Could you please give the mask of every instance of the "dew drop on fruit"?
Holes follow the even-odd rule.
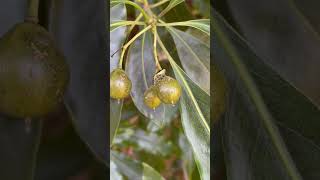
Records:
[[[173,107],[175,107],[175,105],[173,101],[171,101],[172,108]]]
[[[27,134],[31,132],[31,123],[32,121],[30,117],[26,117],[28,118],[25,118],[25,130]]]

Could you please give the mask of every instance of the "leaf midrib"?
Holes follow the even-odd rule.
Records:
[[[169,27],[167,27],[169,30],[170,31],[176,35],[180,40],[189,50],[198,62],[206,69],[208,73],[210,73],[208,68],[206,66],[201,60],[198,56],[192,49],[184,39],[176,32],[175,31],[175,30]],[[199,42],[201,43],[206,46],[207,46],[207,45],[203,43],[200,40]]]

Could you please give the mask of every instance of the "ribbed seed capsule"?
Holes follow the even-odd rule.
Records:
[[[157,108],[161,103],[161,102],[158,96],[157,95],[157,87],[153,85],[154,86],[152,86],[145,91],[144,96],[144,102],[146,106],[150,108],[155,110],[155,108]]]
[[[114,70],[113,70],[110,76],[110,96],[113,98],[118,99],[122,99],[128,97],[130,94],[131,88],[132,86],[131,81],[126,74],[125,71],[119,68],[118,68]]]

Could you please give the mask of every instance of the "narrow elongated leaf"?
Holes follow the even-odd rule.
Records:
[[[319,19],[320,16],[317,10],[317,8],[320,4],[319,5],[319,1],[312,1],[294,0],[290,0],[289,2],[292,8],[298,13],[300,13],[301,20],[303,20],[306,26],[311,26],[310,28],[314,29],[314,30],[318,35],[320,34],[320,30]]]
[[[62,106],[56,112],[52,113],[44,119],[41,140],[37,157],[37,165],[35,169],[35,176],[33,180],[48,180],[67,179],[76,172],[80,172],[84,168],[88,166],[88,163],[92,162],[93,157],[86,145],[79,137],[72,126],[71,119],[69,112]]]
[[[198,30],[191,27],[189,28],[184,32],[186,32],[190,34],[196,38],[200,40],[209,46],[210,46],[210,38],[208,38],[208,36],[200,31],[198,31]]]
[[[210,96],[202,90],[195,84],[191,80],[174,61],[165,47],[161,40],[159,40],[159,44],[167,56],[174,71],[176,79],[178,80],[180,84],[183,88],[182,94],[180,98],[180,107],[182,123],[185,133],[193,149],[198,168],[200,172],[201,178],[206,180],[210,178],[210,128],[208,124],[210,117]]]
[[[208,19],[198,19],[194,20],[190,20],[188,21],[178,22],[168,23],[163,25],[159,24],[162,26],[187,26],[195,28],[201,31],[210,36],[210,20]]]
[[[127,157],[114,151],[111,151],[111,160],[117,165],[117,169],[124,175],[128,178],[130,179],[141,180],[164,180],[164,179],[160,174],[147,164],[142,162],[140,162],[130,159]]]
[[[147,32],[134,42],[130,49],[129,58],[126,67],[126,71],[128,75],[131,80],[132,84],[131,96],[136,106],[143,115],[149,118],[153,121],[159,126],[162,126],[164,122],[166,122],[172,116],[176,109],[169,105],[162,104],[155,109],[151,109],[144,104],[144,93],[149,87],[153,85],[153,78],[156,72],[156,66],[153,53],[153,40],[151,32]]]
[[[118,63],[120,58],[121,48],[126,36],[126,27],[120,27],[110,32],[110,74],[118,65]],[[110,99],[110,144],[112,144],[115,135],[120,121],[121,119],[121,114],[123,102],[123,100],[115,100],[111,98]],[[124,4],[118,4],[114,6],[113,6],[110,11],[110,21],[113,22],[117,22],[122,20],[126,20],[127,12],[126,13],[126,8]]]
[[[210,17],[210,1],[208,0],[191,0],[192,6],[193,7],[198,10],[201,15],[208,17]]]
[[[187,3],[180,3],[164,15],[162,19],[166,22],[176,22],[185,21],[193,19],[193,17],[188,8],[186,4]],[[160,12],[159,13],[164,10],[167,6],[160,6],[159,8]]]
[[[165,14],[176,6],[185,1],[183,0],[170,0],[169,5],[158,15],[161,16]]]
[[[304,179],[320,179],[319,168],[317,165],[320,155],[320,137],[318,131],[320,127],[320,110],[313,104],[295,88],[285,81],[268,66],[252,51],[250,46],[238,35],[215,13],[215,19],[221,26],[234,46],[237,50],[239,58],[245,63],[251,76],[254,80],[266,104],[279,128],[282,136],[287,148],[291,155],[294,164],[298,169]],[[238,179],[243,176],[243,179],[291,179],[290,175],[283,165],[283,161],[279,159],[275,149],[272,145],[273,143],[260,120],[256,105],[253,104],[248,93],[240,82],[242,81],[235,72],[233,67],[225,50],[218,41],[214,41],[213,49],[216,62],[228,78],[232,91],[224,125],[223,138],[227,159],[239,159],[235,161],[226,161],[230,179]]]
[[[125,26],[137,24],[135,25],[144,25],[144,22],[127,21],[123,20],[117,20],[119,21],[115,21],[110,24],[110,32],[112,32],[118,28]]]
[[[107,80],[108,64],[106,51],[107,47],[106,38],[107,34],[105,22],[105,16],[106,6],[105,1],[93,0],[94,1],[76,0],[68,1],[52,1],[52,6],[49,18],[50,19],[49,30],[54,36],[58,46],[62,51],[70,68],[70,80],[65,98],[66,103],[72,112],[75,127],[80,136],[95,154],[97,158],[108,162],[109,153],[106,149],[109,147],[106,133],[108,133],[106,116],[108,104],[106,100],[108,96]]]
[[[184,168],[188,175],[188,177],[191,177],[193,172],[196,168],[196,166],[194,160],[192,148],[190,148],[190,146],[189,142],[186,137],[183,133],[180,133],[179,138],[179,146],[182,151],[182,155],[183,167]]]
[[[319,19],[319,14],[317,9],[318,1],[312,1],[294,0],[282,1],[272,0],[268,1],[260,0],[227,0],[229,8],[237,25],[249,43],[254,47],[253,51],[266,62],[282,76],[287,80],[293,84],[320,107],[320,96],[319,92],[320,88],[319,80],[320,72],[318,68],[319,66],[320,50],[319,52],[320,44],[319,27],[317,23]]]
[[[194,82],[205,90],[209,95],[210,87],[210,46],[209,46],[203,42],[189,34],[184,32],[177,29],[168,27],[168,29],[172,36],[176,45],[176,46],[181,63],[184,69],[189,76]]]
[[[110,161],[110,179],[113,180],[123,180],[123,178],[118,169],[116,165],[113,161]]]
[[[110,72],[117,67],[120,57],[121,49],[122,45],[124,42],[126,36],[125,31],[126,31],[126,27],[121,27],[117,29],[116,29],[111,32],[111,28],[110,31]],[[125,21],[127,17],[127,13],[126,8],[124,4],[118,4],[116,5],[110,9],[110,22],[112,23],[121,21]],[[108,57],[107,61],[109,59]]]
[[[2,145],[0,152],[1,156],[0,171],[0,179],[21,180],[19,179],[33,180],[33,177],[37,154],[38,150],[38,146],[40,142],[41,130],[41,125],[38,119],[34,119],[28,128],[23,119],[12,119],[1,115],[0,120],[0,131],[1,129],[0,138],[0,142]],[[26,128],[30,129],[29,133]]]

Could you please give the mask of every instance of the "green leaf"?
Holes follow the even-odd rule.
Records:
[[[109,130],[107,125],[108,121],[106,115],[108,111],[107,107],[108,89],[106,77],[108,72],[108,64],[106,51],[107,45],[107,34],[105,20],[105,1],[83,1],[71,0],[66,3],[62,3],[59,1],[52,1],[52,7],[48,19],[50,19],[49,28],[50,32],[54,35],[57,45],[65,55],[68,64],[70,68],[70,79],[67,91],[64,99],[70,111],[72,112],[75,129],[79,135],[93,152],[99,160],[103,160],[106,164],[108,161],[109,154],[106,150],[109,146],[106,134]]]
[[[291,0],[279,3],[279,1],[275,0],[266,1],[262,0],[229,0],[228,2],[230,13],[240,31],[242,32],[243,36],[253,48],[252,50],[284,78],[294,85],[320,107],[320,95],[319,91],[320,87],[319,78],[320,74],[319,67],[320,49],[319,20],[320,17],[317,8],[319,5],[319,1]]]
[[[208,38],[208,36],[200,31],[194,28],[188,28],[185,32],[190,34],[196,38],[200,40],[204,43],[208,45],[209,46],[211,45],[209,45],[210,43],[210,38]]]
[[[116,164],[112,161],[110,161],[110,179],[113,180],[123,180],[123,177],[120,173],[117,167],[116,168]]]
[[[160,18],[162,16],[168,12],[173,8],[183,2],[185,1],[183,0],[170,0],[170,1],[168,5],[159,15]]]
[[[119,171],[128,178],[138,180],[164,180],[164,179],[160,174],[147,164],[142,162],[140,162],[130,159],[127,157],[114,151],[111,151],[111,160],[116,164]]]
[[[190,146],[189,142],[186,137],[183,133],[180,133],[179,136],[179,146],[182,152],[182,154],[181,158],[183,162],[182,165],[185,171],[187,172],[189,178],[190,177],[191,177],[194,170],[195,170],[196,166],[194,160],[192,148],[190,148]]]
[[[0,156],[2,163],[0,163],[0,179],[21,180],[19,179],[33,180],[34,172],[36,166],[36,162],[38,147],[40,143],[41,129],[42,129],[40,120],[35,118],[30,125],[26,125],[24,119],[15,119],[6,117],[1,115],[0,118],[0,142],[2,145],[0,152]],[[29,133],[26,128],[30,129]]]
[[[213,5],[211,5],[209,0],[191,0],[190,2],[192,3],[192,7],[198,10],[200,14],[206,17],[210,17],[210,7]]]
[[[231,28],[218,14],[214,14],[214,19],[218,24],[224,33],[224,38],[229,39],[230,43],[237,53],[233,54],[233,58],[239,59],[247,68],[247,72],[253,80],[259,94],[277,126],[281,136],[277,138],[285,143],[285,148],[290,153],[292,160],[290,166],[296,166],[297,172],[305,179],[320,179],[319,167],[316,165],[320,158],[320,136],[318,132],[320,125],[320,110],[294,87],[286,81],[261,60],[254,52],[248,43]],[[298,176],[292,175],[283,159],[279,157],[279,151],[274,145],[275,141],[268,131],[265,124],[260,120],[262,119],[261,110],[255,102],[252,92],[247,90],[243,78],[237,71],[232,61],[226,48],[220,41],[214,41],[213,52],[216,62],[227,77],[230,84],[231,93],[230,93],[227,111],[223,123],[223,142],[227,160],[228,175],[232,179],[239,179],[240,176],[244,179],[291,179]],[[232,162],[227,159],[238,159]]]
[[[118,65],[122,44],[124,43],[126,36],[126,27],[120,27],[109,33],[111,34],[110,35],[110,74]],[[113,142],[114,137],[116,134],[119,123],[121,119],[121,114],[123,102],[123,100],[117,100],[110,98],[110,146]],[[126,20],[127,15],[126,10],[126,8],[124,4],[118,4],[111,8],[110,13],[111,14],[110,18],[111,22],[117,22]]]
[[[132,129],[124,128],[120,129],[122,130],[120,134],[116,137],[114,143],[120,146],[125,143],[128,142],[131,144],[137,145],[137,146],[136,150],[140,151],[142,150],[151,154],[163,156],[166,156],[170,154],[172,149],[172,144],[169,142],[165,141],[164,137],[157,135],[156,133],[150,132],[145,131],[141,129],[137,129],[133,131]]]
[[[88,162],[92,162],[95,157],[93,157],[87,146],[78,135],[73,126],[71,122],[71,116],[65,107],[61,105],[56,112],[52,113],[48,116],[43,119],[43,128],[41,138],[41,143],[39,147],[37,158],[37,165],[35,169],[35,180],[40,180],[44,179],[48,180],[61,179],[68,179],[70,173],[74,174],[77,172],[81,172],[83,168],[88,166]],[[99,165],[106,170],[107,168],[103,164]],[[106,175],[106,171],[102,172]]]
[[[127,21],[121,20],[117,20],[119,21],[115,21],[111,22],[110,27],[110,32],[114,31],[115,30],[120,27],[131,25],[145,25],[145,23],[143,22]]]
[[[195,20],[191,20],[179,22],[168,23],[160,24],[158,25],[162,26],[187,26],[195,28],[201,31],[209,36],[210,36],[210,19],[197,19]]]
[[[172,37],[173,37],[180,60],[181,63],[188,76],[208,94],[210,90],[210,47],[198,39],[189,34],[174,28],[167,27]]]
[[[182,94],[180,98],[180,107],[182,123],[185,133],[191,145],[194,152],[198,168],[202,179],[209,179],[210,177],[210,128],[208,124],[210,120],[210,96],[199,87],[195,84],[192,81],[175,62],[172,58],[169,53],[160,39],[158,39],[160,46],[166,54],[173,69],[176,77],[183,89]]]
[[[128,60],[126,66],[126,71],[132,83],[131,96],[137,108],[143,115],[147,117],[159,126],[163,126],[166,121],[171,118],[174,113],[176,109],[169,105],[162,104],[154,110],[148,107],[144,103],[144,94],[147,89],[153,84],[153,77],[156,72],[156,66],[153,54],[153,40],[151,32],[146,32],[132,44],[130,48]]]

